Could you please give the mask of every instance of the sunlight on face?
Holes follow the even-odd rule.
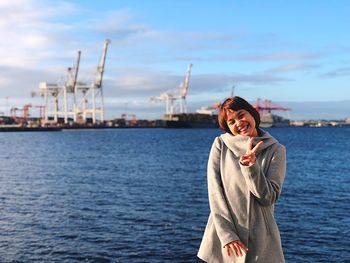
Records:
[[[232,110],[228,110],[227,113],[227,124],[232,134],[237,135],[242,135],[252,137],[256,137],[257,135],[256,124],[255,120],[251,114],[247,111],[243,109],[236,111]]]

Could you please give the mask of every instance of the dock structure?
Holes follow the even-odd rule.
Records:
[[[67,75],[65,83],[61,84],[55,83],[39,82],[39,92],[32,92],[32,96],[36,96],[39,95],[44,98],[45,105],[43,125],[58,124],[59,118],[63,118],[65,124],[69,124],[69,119],[73,119],[73,123],[86,124],[89,117],[91,119],[93,124],[95,124],[99,118],[100,122],[104,122],[104,108],[103,87],[102,83],[108,46],[112,42],[107,39],[104,43],[102,54],[99,65],[96,70],[95,77],[91,84],[78,81],[78,77],[81,53],[79,50],[78,52],[75,66],[67,68]]]

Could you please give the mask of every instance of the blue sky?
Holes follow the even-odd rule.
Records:
[[[60,82],[64,78],[67,66],[74,66],[77,50],[82,50],[81,69],[79,75],[81,80],[91,79],[100,58],[104,41],[107,37],[112,41],[107,54],[104,88],[107,118],[119,117],[122,112],[134,113],[140,118],[161,118],[164,112],[164,104],[152,104],[148,98],[175,88],[183,81],[188,63],[193,65],[187,102],[191,111],[221,100],[230,95],[232,85],[236,86],[235,93],[253,102],[258,98],[269,99],[278,104],[291,107],[290,117],[295,119],[308,118],[341,118],[350,117],[350,78],[350,39],[349,35],[350,5],[347,1],[310,0],[306,1],[257,1],[153,0],[83,1],[52,1],[14,0],[0,2],[0,29],[3,36],[1,40],[0,111],[6,112],[12,106],[19,107],[26,103],[41,104],[41,100],[30,97],[30,92],[38,89],[39,81]],[[329,106],[323,111],[308,106],[311,102]]]

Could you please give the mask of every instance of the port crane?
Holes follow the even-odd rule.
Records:
[[[78,75],[81,55],[81,51],[78,51],[76,62],[74,66],[67,69],[66,80],[64,84],[56,84],[44,82],[39,82],[39,92],[32,92],[32,97],[39,95],[45,99],[45,123],[49,123],[49,116],[53,116],[53,122],[58,123],[58,117],[64,115],[64,123],[67,124],[69,116],[73,117],[74,124],[80,120],[85,124],[87,121],[87,116],[92,114],[92,121],[95,125],[97,115],[100,114],[100,121],[104,122],[104,106],[103,97],[102,82],[108,45],[112,42],[108,39],[105,41],[101,58],[100,63],[97,68],[94,79],[91,84],[88,84],[78,81]]]
[[[292,109],[280,106],[273,106],[271,100],[266,100],[268,99],[263,100],[259,98],[257,98],[257,101],[255,105],[254,106],[256,110],[261,114],[259,115],[265,115],[263,114],[270,113],[272,109],[273,110],[289,111]]]
[[[10,111],[11,115],[11,117],[15,122],[22,123],[26,123],[28,119],[30,116],[29,112],[30,108],[39,108],[40,110],[39,116],[41,121],[43,117],[43,111],[45,110],[45,106],[41,105],[24,104],[22,108],[13,107]],[[21,112],[21,116],[19,117],[17,114],[17,112]]]
[[[96,120],[97,114],[99,114],[101,123],[104,121],[104,107],[103,88],[102,83],[105,65],[107,52],[108,47],[111,42],[108,38],[104,44],[102,53],[100,63],[97,67],[95,75],[95,79],[92,84],[87,84],[79,82],[76,83],[76,91],[78,103],[78,107],[75,113],[82,114],[82,118],[84,123],[86,123],[88,114],[92,115],[92,123],[95,124]],[[89,102],[89,95],[91,99]]]
[[[53,116],[53,122],[57,124],[59,116],[64,115],[64,123],[68,124],[68,117],[71,116],[76,120],[76,90],[75,88],[77,80],[78,75],[81,52],[82,51],[78,51],[77,59],[76,64],[72,67],[68,67],[67,72],[66,80],[64,84],[60,84],[44,82],[39,82],[39,92],[35,91],[31,93],[32,97],[39,96],[43,97],[45,102],[44,122],[47,124],[49,121],[49,116]],[[70,107],[71,101],[73,101],[73,107]],[[71,97],[73,93],[73,100]]]
[[[24,122],[26,122],[28,118],[29,116],[30,118],[30,114],[29,112],[30,108],[38,108],[39,110],[39,116],[40,122],[43,118],[43,115],[45,111],[45,106],[43,105],[39,105],[25,104],[22,109],[22,117]]]
[[[15,120],[16,121],[18,117],[17,116],[17,111],[21,111],[21,113],[23,109],[18,108],[16,107],[12,107],[10,110],[10,112],[11,118]]]
[[[175,92],[173,91],[161,93],[159,96],[154,96],[149,99],[153,102],[164,101],[165,101],[165,105],[166,111],[165,109],[166,116],[170,116],[170,117],[175,113],[176,107],[179,106],[179,113],[187,113],[187,106],[186,99],[188,91],[189,85],[190,75],[193,64],[189,64],[187,68],[187,70],[186,75],[184,80],[175,90]],[[178,95],[177,95],[173,93],[178,92]],[[178,105],[175,102],[179,101]]]

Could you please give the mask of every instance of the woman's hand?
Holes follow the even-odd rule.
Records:
[[[243,251],[245,254],[248,250],[248,248],[239,240],[235,240],[225,245],[224,248],[226,248],[226,250],[229,257],[231,254],[231,249],[234,252],[237,257],[243,256]]]
[[[242,165],[249,166],[254,164],[256,160],[256,153],[259,148],[263,143],[263,141],[261,141],[252,149],[253,142],[254,138],[252,137],[249,142],[249,144],[248,149],[246,154],[241,156],[240,158],[240,162]]]

